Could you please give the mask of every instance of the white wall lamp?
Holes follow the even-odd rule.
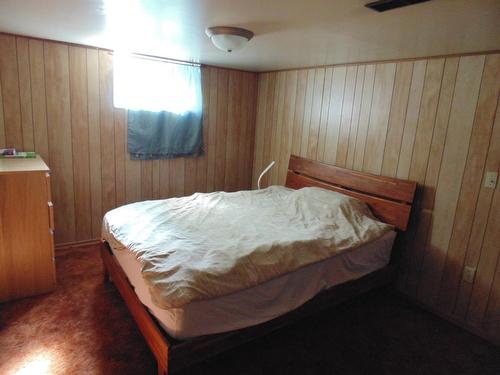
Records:
[[[274,166],[275,162],[274,159],[262,172],[258,177],[257,186],[259,190],[261,189],[260,185],[262,177]]]
[[[206,33],[210,38],[212,42],[217,48],[226,52],[231,52],[240,49],[245,46],[248,41],[253,38],[254,34],[253,32],[242,28],[225,26],[216,26],[214,27],[210,27],[206,29]]]

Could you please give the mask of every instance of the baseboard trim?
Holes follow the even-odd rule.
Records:
[[[500,346],[500,338],[493,336],[479,327],[473,325],[463,321],[452,315],[447,314],[440,311],[437,308],[429,306],[423,303],[415,298],[400,291],[395,289],[397,295],[411,303],[416,305],[424,310],[436,315],[452,324],[457,326],[493,344],[493,345]]]
[[[89,250],[93,247],[99,245],[101,241],[100,239],[92,239],[90,240],[78,241],[59,244],[55,245],[55,255],[56,257],[68,254],[69,253],[85,250]]]

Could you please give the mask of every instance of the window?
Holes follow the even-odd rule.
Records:
[[[133,159],[157,159],[200,154],[202,150],[202,111],[201,68],[195,65],[172,63],[162,60],[129,55],[116,54],[114,58],[114,106],[120,108],[128,109],[128,149]]]

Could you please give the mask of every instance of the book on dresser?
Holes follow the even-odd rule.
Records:
[[[5,159],[0,159],[0,302],[53,291],[56,286],[56,280],[54,258],[54,243],[53,236],[54,230],[53,209],[50,190],[50,169],[38,154],[35,158]]]

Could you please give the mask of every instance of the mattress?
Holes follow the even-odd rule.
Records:
[[[164,309],[179,308],[191,302],[215,298],[253,287],[306,266],[355,249],[376,239],[393,230],[392,226],[377,220],[364,202],[340,193],[314,187],[307,187],[295,190],[281,186],[271,186],[266,189],[228,192],[196,193],[190,196],[132,203],[114,209],[106,213],[103,220],[103,238],[117,246],[132,252],[141,263],[141,273],[148,286],[154,303]]]
[[[384,267],[389,263],[392,247],[396,234],[392,231],[373,241],[348,252],[341,253],[322,261],[308,265],[255,286],[226,295],[204,300],[194,301],[181,307],[164,309],[153,303],[151,295],[141,273],[141,264],[132,252],[122,248],[118,250],[110,244],[114,255],[134,288],[138,297],[167,333],[174,338],[181,339],[229,331],[248,327],[271,320],[297,308],[323,290],[361,277]]]

